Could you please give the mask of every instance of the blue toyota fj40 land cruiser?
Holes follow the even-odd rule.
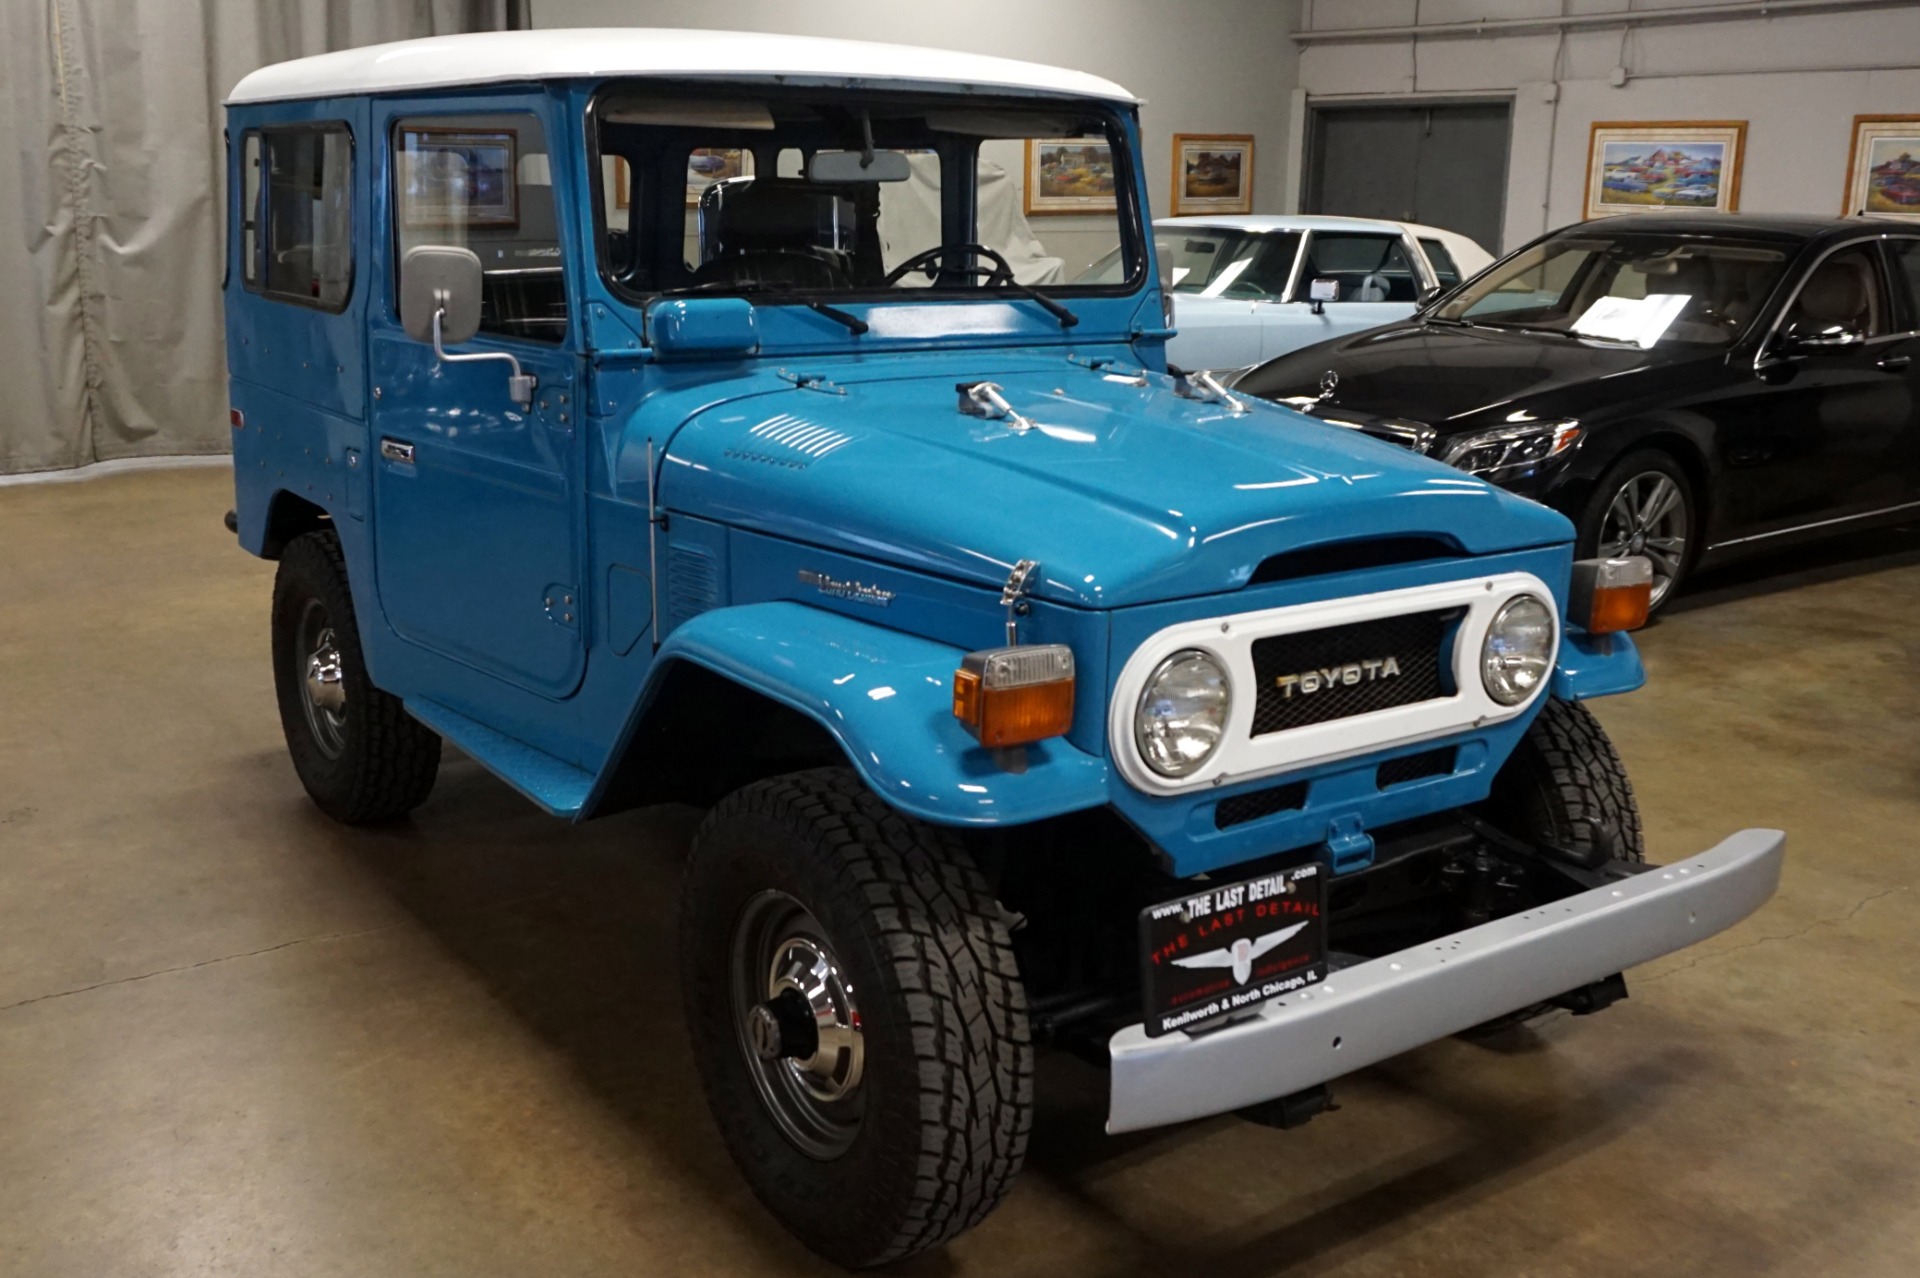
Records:
[[[758,1197],[809,1246],[845,1264],[872,1264],[939,1243],[980,1220],[1003,1197],[1027,1147],[1036,1043],[1081,1048],[1108,1065],[1113,1132],[1233,1111],[1288,1125],[1322,1108],[1329,1079],[1444,1035],[1555,1004],[1588,1012],[1622,995],[1621,970],[1705,938],[1756,910],[1776,886],[1784,836],[1753,830],[1665,868],[1648,868],[1627,776],[1584,699],[1638,687],[1644,560],[1572,562],[1573,529],[1560,515],[1406,451],[1168,370],[1134,99],[1095,77],[979,56],[785,37],[626,30],[482,34],[335,53],[257,71],[230,98],[228,337],[239,544],[277,562],[271,644],[281,713],[296,772],[321,809],[347,823],[397,818],[426,800],[448,740],[555,815],[577,820],[670,799],[713,805],[692,849],[680,906],[685,1012],[716,1123]],[[1020,171],[1086,196],[1084,213],[1041,245],[1008,197]],[[1069,286],[1066,256],[1091,257],[1122,242],[1120,282]]]

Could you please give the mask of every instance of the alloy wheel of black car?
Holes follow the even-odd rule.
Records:
[[[317,805],[335,819],[352,825],[399,818],[426,800],[436,780],[441,751],[441,738],[409,715],[399,699],[373,685],[365,668],[343,555],[336,534],[330,530],[303,534],[285,546],[275,578],[272,615],[273,666],[282,725],[297,775]]]
[[[1652,565],[1654,578],[1649,611],[1659,609],[1672,595],[1688,570],[1694,553],[1695,505],[1687,475],[1668,456],[1653,451],[1630,455],[1608,471],[1596,488],[1580,524],[1580,552],[1583,557],[1616,557],[1644,555]]]
[[[820,1255],[851,1268],[883,1263],[938,1245],[982,1220],[1002,1200],[1024,1159],[1031,1121],[1033,1056],[1024,992],[1002,911],[956,835],[899,816],[847,769],[832,768],[768,778],[733,793],[712,811],[696,837],[680,901],[680,955],[687,1024],[709,1105],[727,1147],[758,1198],[786,1227]]]

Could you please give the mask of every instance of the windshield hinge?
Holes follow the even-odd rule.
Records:
[[[1021,559],[1012,568],[1004,585],[1000,602],[1007,610],[1006,632],[1007,644],[1013,646],[1018,645],[1018,618],[1030,611],[1030,605],[1025,598],[1031,588],[1040,568],[1038,560]]]
[[[848,391],[822,375],[794,371],[784,368],[774,370],[777,377],[792,384],[799,389],[844,396]]]
[[[1118,362],[1114,357],[1106,356],[1086,356],[1075,354],[1071,354],[1066,357],[1069,362],[1096,371],[1102,371],[1114,366]]]

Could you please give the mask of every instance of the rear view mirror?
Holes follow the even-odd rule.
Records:
[[[817,152],[807,167],[807,177],[810,182],[839,184],[869,182],[896,182],[908,180],[912,172],[906,153],[895,151],[876,151],[869,154],[857,151]]]
[[[437,311],[441,316],[439,341],[456,346],[470,339],[479,329],[484,274],[478,256],[469,249],[450,246],[421,245],[409,250],[402,260],[400,288],[400,318],[407,335],[415,341],[434,342],[434,319]]]

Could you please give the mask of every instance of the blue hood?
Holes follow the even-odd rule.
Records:
[[[1270,555],[1336,542],[1419,534],[1449,540],[1471,555],[1570,541],[1574,532],[1563,516],[1423,457],[1256,399],[1244,415],[1174,394],[1165,376],[1123,377],[1059,359],[982,355],[916,363],[910,376],[901,361],[821,367],[827,388],[766,390],[769,380],[691,413],[677,431],[657,414],[684,412],[682,396],[663,396],[640,410],[628,436],[671,437],[661,471],[661,502],[667,509],[996,588],[1021,557],[1042,564],[1041,597],[1079,606],[1117,607],[1238,589]],[[994,380],[1033,430],[960,413],[955,383]]]

